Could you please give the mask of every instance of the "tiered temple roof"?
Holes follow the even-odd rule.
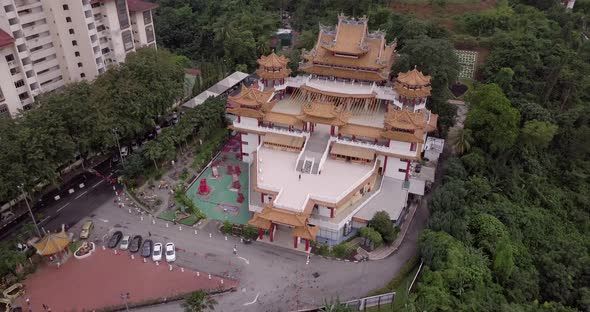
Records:
[[[342,111],[341,106],[337,107],[334,103],[328,102],[318,101],[314,101],[306,104],[302,107],[302,113],[298,118],[304,121],[327,124],[336,126],[340,126],[345,125],[350,117],[350,114]]]
[[[289,59],[282,55],[277,55],[274,51],[267,56],[262,56],[257,61],[260,66],[256,71],[256,73],[260,78],[269,80],[276,79],[282,79],[288,77],[292,71],[287,66],[289,62]]]
[[[390,110],[385,117],[386,130],[394,130],[392,131],[402,130],[399,132],[420,132],[418,131],[430,132],[435,130],[438,117],[439,116],[428,111],[423,111],[411,112],[407,110]]]
[[[248,87],[242,84],[241,90],[238,95],[228,97],[229,108],[227,109],[228,113],[246,117],[259,118],[263,118],[265,113],[270,110],[277,100],[271,100],[274,94],[272,89],[264,91],[260,90],[254,86]]]
[[[361,80],[376,81],[384,81],[388,79],[389,71],[394,59],[396,42],[387,45],[384,32],[379,31],[373,32],[368,32],[368,21],[366,17],[355,19],[339,15],[338,25],[334,27],[320,26],[320,31],[316,45],[311,51],[304,51],[303,58],[307,61],[299,68],[308,73],[313,74]]]
[[[394,84],[394,90],[399,94],[407,98],[425,98],[431,96],[431,76],[425,75],[419,71],[415,67],[413,70],[403,73],[399,73],[397,78]]]

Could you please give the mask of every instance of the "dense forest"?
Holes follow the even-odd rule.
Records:
[[[468,96],[470,108],[464,129],[457,144],[464,153],[445,162],[443,184],[435,192],[429,205],[431,212],[428,229],[420,236],[419,248],[426,265],[420,281],[408,307],[408,311],[590,311],[590,158],[590,107],[589,103],[590,45],[584,34],[586,21],[590,13],[590,2],[578,1],[572,13],[553,0],[500,2],[496,9],[477,13],[467,13],[454,18],[454,26],[450,29],[430,19],[396,13],[385,7],[388,1],[285,0],[281,1],[263,0],[242,1],[234,0],[163,0],[156,21],[160,44],[197,62],[223,62],[227,68],[253,68],[258,55],[269,52],[268,39],[284,21],[280,18],[287,13],[291,18],[287,21],[299,34],[296,48],[289,55],[296,65],[301,48],[309,48],[314,44],[319,23],[334,24],[338,13],[370,16],[370,28],[386,30],[389,41],[397,38],[399,57],[392,71],[407,70],[415,65],[434,78],[430,108],[441,115],[440,135],[444,135],[453,121],[454,109],[445,103],[449,96],[448,86],[457,80],[458,67],[452,46],[484,47],[491,51],[480,71],[481,81],[475,83]]]

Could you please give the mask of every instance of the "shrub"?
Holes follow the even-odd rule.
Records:
[[[250,239],[255,240],[258,236],[259,232],[258,228],[248,225],[247,224],[244,228],[243,233],[243,237],[247,239]]]
[[[329,246],[326,244],[314,241],[311,242],[312,250],[313,250],[315,254],[325,256],[329,255]]]
[[[222,232],[225,234],[230,234],[232,230],[232,226],[233,226],[231,222],[227,220],[225,220],[222,227]]]
[[[341,243],[332,247],[332,252],[335,257],[341,258],[345,258],[351,253],[351,249],[349,247],[346,243]]]

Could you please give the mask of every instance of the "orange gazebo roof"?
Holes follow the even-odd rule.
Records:
[[[64,250],[68,245],[71,241],[66,231],[62,231],[58,233],[49,233],[44,237],[34,246],[36,249],[38,254],[42,256],[46,256],[55,254]]]

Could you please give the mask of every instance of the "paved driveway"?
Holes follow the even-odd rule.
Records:
[[[177,256],[179,265],[198,271],[220,275],[239,280],[239,291],[218,297],[219,304],[214,310],[219,311],[286,311],[323,304],[324,299],[339,296],[344,300],[361,297],[373,289],[382,287],[397,274],[405,262],[416,254],[416,241],[419,233],[426,223],[427,211],[423,208],[418,210],[405,240],[396,254],[383,260],[357,263],[327,260],[311,255],[310,264],[306,266],[306,255],[288,249],[284,249],[256,242],[250,245],[242,245],[238,239],[231,237],[226,238],[216,230],[214,222],[202,224],[197,228],[175,226],[158,219],[154,225],[149,216],[140,217],[136,212],[129,213],[127,209],[117,208],[111,201],[104,204],[93,213],[97,226],[92,238],[99,241],[115,228],[125,233],[149,236],[156,242],[173,241],[179,249]],[[159,311],[180,311],[177,303],[165,306],[159,306]],[[233,248],[237,244],[238,254],[233,255]],[[146,308],[137,311],[156,311]]]

